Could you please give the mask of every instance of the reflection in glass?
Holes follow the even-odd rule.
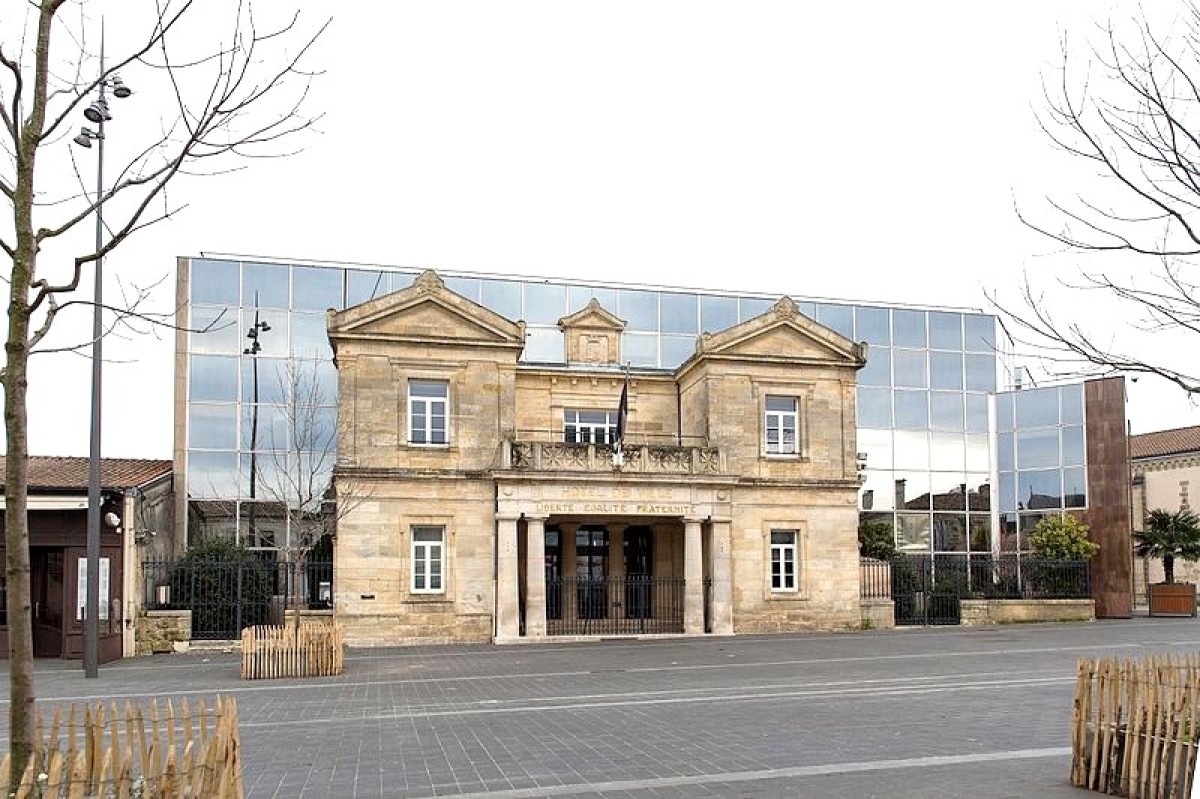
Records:
[[[962,326],[962,318],[960,314],[951,312],[929,312],[928,316],[929,324],[930,348],[962,351],[963,347]]]
[[[1064,491],[1064,506],[1071,508],[1082,508],[1087,506],[1087,487],[1085,470],[1082,466],[1063,469]]]
[[[1065,385],[1060,387],[1061,415],[1062,424],[1067,425],[1084,424],[1084,390],[1082,382]]]
[[[928,429],[929,425],[928,412],[928,392],[924,391],[896,390],[894,398],[895,412],[895,427],[903,429]]]
[[[930,399],[931,427],[935,430],[960,431],[964,430],[963,403],[963,394],[955,392],[936,392],[931,392]]]
[[[1030,541],[1030,537],[1034,531],[1038,523],[1047,518],[1057,518],[1061,516],[1060,512],[1056,511],[1051,513],[1020,513],[1019,518],[1020,546],[1022,552],[1030,551],[1032,548]]]
[[[327,320],[325,315],[294,313],[291,319],[292,324],[291,353],[292,357],[299,357],[325,360],[332,358],[332,351],[329,341],[327,329]]]
[[[259,308],[287,309],[289,304],[289,267],[283,264],[245,263],[242,272],[244,307],[252,310],[256,302]]]
[[[1084,428],[1080,426],[1070,426],[1061,428],[1062,440],[1062,465],[1080,465],[1085,463],[1085,447]]]
[[[890,511],[894,509],[896,499],[893,472],[889,470],[877,470],[869,469],[864,472],[864,482],[860,492],[860,506],[863,510],[872,511]]]
[[[314,404],[325,405],[336,405],[338,396],[337,380],[338,376],[336,367],[331,359],[300,364],[300,369],[311,372],[315,385],[315,389],[311,394]]]
[[[933,517],[933,545],[935,551],[952,552],[967,552],[966,514],[950,513],[935,513]]]
[[[928,388],[928,379],[926,354],[924,350],[915,351],[913,350],[895,349],[892,351],[893,357],[893,372],[896,386],[910,388]]]
[[[1000,512],[1011,512],[1017,510],[1016,491],[1016,479],[1014,473],[1000,473],[998,477],[999,481],[998,494],[997,501]]]
[[[891,340],[889,313],[888,309],[865,307],[855,307],[856,340],[865,341],[872,345],[883,346],[890,346]]]
[[[292,308],[301,310],[324,311],[330,308],[342,309],[342,272],[341,268],[327,267],[293,266],[292,271]]]
[[[618,311],[617,293],[615,289],[586,286],[569,286],[569,306],[568,313],[573,313],[585,308],[593,297],[603,308],[610,313],[619,316]]]
[[[982,352],[993,353],[996,348],[996,341],[995,322],[993,317],[979,314],[964,314],[963,319],[965,332],[964,343],[964,349],[971,352]]]
[[[970,551],[986,553],[991,551],[991,532],[990,517],[978,514],[970,514],[969,521]]]
[[[1059,425],[1059,400],[1057,387],[1027,389],[1015,393],[1016,427],[1021,428],[1055,426]]]
[[[965,477],[962,473],[944,472],[935,472],[931,474],[932,484],[932,503],[934,511],[957,510],[967,510],[967,486]]]
[[[243,348],[241,337],[243,333],[239,324],[239,314],[237,308],[192,306],[190,310],[189,326],[190,330],[189,341],[192,352],[217,353],[233,355],[240,353]]]
[[[261,405],[242,404],[242,434],[241,449],[261,451],[279,450],[286,451],[292,447],[290,431],[294,423],[297,427],[305,427],[307,420],[305,410],[295,406]]]
[[[1017,525],[1017,517],[1015,513],[1006,513],[1001,516],[1000,527],[1000,546],[999,548],[1001,552],[1017,552],[1019,548],[1019,541]]]
[[[1032,471],[1021,471],[1017,473],[1017,491],[1018,509],[1033,510],[1062,507],[1062,475],[1058,469]]]
[[[1012,472],[1015,468],[1015,435],[1011,432],[1003,432],[997,435],[997,452],[998,470],[1002,472]]]
[[[942,432],[934,432],[930,434],[931,446],[931,453],[930,462],[934,468],[941,470],[957,471],[961,472],[965,467],[965,445],[963,436],[958,434]]]
[[[965,394],[966,422],[966,428],[968,432],[986,433],[989,429],[988,412],[988,396],[980,394]]]
[[[237,358],[205,355],[192,355],[189,359],[189,401],[221,401],[236,402],[238,398],[237,389]]]
[[[966,437],[966,467],[969,472],[986,472],[990,469],[989,446],[989,440],[987,436],[981,435],[968,435]]]
[[[481,282],[478,278],[455,277],[448,276],[444,278],[445,285],[449,290],[475,303],[480,303],[481,291]]]
[[[990,355],[980,355],[970,354],[965,356],[966,374],[966,389],[971,391],[993,392],[996,387],[996,362],[994,357]]]
[[[891,429],[892,425],[892,393],[890,389],[871,388],[860,386],[857,389],[857,415],[859,427]]]
[[[239,306],[239,263],[232,261],[192,259],[189,275],[191,304]]]
[[[770,299],[760,298],[748,298],[742,297],[740,301],[739,313],[740,321],[746,321],[762,315],[770,310],[774,301]]]
[[[927,344],[925,311],[921,311],[902,309],[893,309],[892,314],[892,332],[894,345],[900,347],[926,348]]]
[[[234,449],[237,445],[237,406],[233,404],[214,405],[193,403],[189,405],[188,420],[188,445],[194,449]]]
[[[522,319],[522,297],[521,284],[513,281],[499,280],[487,280],[481,282],[481,304],[511,321],[517,321]]]
[[[858,385],[881,386],[891,386],[891,368],[890,357],[891,351],[885,347],[868,347],[867,363],[858,373]]]
[[[896,471],[894,481],[896,509],[916,510],[930,510],[930,476],[928,472],[904,472]]]
[[[930,449],[927,432],[896,430],[893,434],[895,443],[894,460],[896,468],[926,470],[930,468]]]
[[[1014,420],[1015,419],[1013,407],[1014,403],[1014,392],[1004,392],[996,394],[996,409],[997,429],[1001,432],[1011,431],[1015,429]]]
[[[662,368],[674,368],[680,365],[695,353],[696,343],[696,336],[662,335],[660,342],[661,346]]]
[[[961,391],[963,387],[963,354],[954,352],[931,352],[929,356],[930,362],[930,382],[932,387],[936,389],[954,390]]]
[[[853,310],[850,306],[830,304],[817,304],[815,308],[816,318],[821,324],[834,330],[844,336],[853,339]]]
[[[701,331],[715,333],[738,324],[738,303],[736,298],[720,296],[702,295],[700,299]]]
[[[906,552],[924,552],[929,551],[930,543],[930,519],[929,514],[899,514],[897,518],[899,528],[897,532],[897,545],[899,550]]]
[[[652,334],[624,333],[622,337],[622,354],[625,360],[632,365],[658,367],[657,346],[657,336]]]
[[[259,313],[259,321],[269,323],[269,329],[263,329],[256,340],[263,356],[287,357],[289,347],[289,338],[290,314],[286,312],[268,310]],[[242,353],[250,343],[247,333],[255,323],[255,312],[253,308],[242,309],[241,339],[243,346],[237,351]]]
[[[1059,466],[1059,449],[1058,428],[1019,430],[1016,435],[1017,439],[1017,469],[1033,469],[1055,467]]]
[[[522,361],[537,363],[563,363],[565,356],[565,347],[564,334],[562,330],[549,328],[527,328],[525,347],[521,357]]]
[[[524,284],[525,296],[525,303],[524,320],[531,325],[535,324],[556,325],[560,319],[567,315],[567,291],[565,286],[543,283],[530,283]]]
[[[193,540],[200,541],[218,537],[236,540],[237,503],[233,500],[191,499],[188,503],[188,517],[187,521],[189,537]]]
[[[379,297],[389,293],[389,276],[387,272],[379,271],[347,270],[346,275],[346,306],[351,307]]]
[[[666,333],[690,334],[694,336],[699,333],[698,298],[693,294],[686,294],[662,292],[660,296],[661,310],[661,332]]]
[[[619,289],[619,316],[625,320],[627,324],[626,331],[644,331],[655,332],[659,330],[658,319],[658,296],[656,292],[628,289]]]
[[[991,488],[988,474],[967,474],[968,490],[968,510],[979,513],[987,513],[991,507]]]
[[[242,397],[244,403],[251,403],[256,396],[259,403],[287,404],[292,388],[291,383],[294,377],[297,382],[301,383],[305,380],[298,367],[289,374],[287,361],[279,359],[247,356],[243,358],[241,365]],[[257,362],[257,387],[254,371]]]
[[[237,477],[238,467],[236,452],[210,452],[189,450],[188,457],[187,491],[190,498],[225,498],[238,496]]]
[[[858,432],[857,441],[858,452],[866,453],[867,457],[866,466],[870,469],[891,469],[893,465],[892,430],[863,429]]]

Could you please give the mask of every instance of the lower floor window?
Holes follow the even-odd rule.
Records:
[[[442,593],[444,589],[444,529],[440,527],[419,526],[412,528],[412,592],[417,593]]]
[[[797,565],[796,561],[797,541],[797,533],[793,530],[772,530],[771,535],[770,555],[771,561],[771,590],[775,592],[793,592],[797,590]]]

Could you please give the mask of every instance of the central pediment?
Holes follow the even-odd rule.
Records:
[[[698,340],[695,358],[711,358],[777,362],[792,361],[814,364],[840,365],[860,368],[866,361],[866,345],[854,342],[804,315],[790,298],[784,296],[763,314],[715,334],[703,334]]]

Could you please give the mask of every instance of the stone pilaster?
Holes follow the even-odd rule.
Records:
[[[526,572],[525,637],[543,637],[546,633],[545,539],[545,518],[526,516]]]
[[[519,638],[519,592],[517,524],[518,516],[497,516],[497,577],[496,600],[496,641],[510,641]]]
[[[690,635],[700,635],[704,633],[703,550],[701,532],[701,521],[697,519],[684,519],[684,569],[685,587],[684,610],[684,633]]]
[[[711,521],[712,565],[712,578],[713,584],[710,614],[713,635],[733,635],[732,614],[732,574],[731,551],[731,520],[725,519]]]

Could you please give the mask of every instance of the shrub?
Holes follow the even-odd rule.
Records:
[[[1049,560],[1089,560],[1098,553],[1100,546],[1088,537],[1089,529],[1087,525],[1079,522],[1073,515],[1068,514],[1061,517],[1055,516],[1043,518],[1037,524],[1030,537],[1030,544],[1037,557]]]

